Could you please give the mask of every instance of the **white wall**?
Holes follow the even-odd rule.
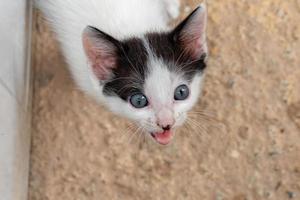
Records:
[[[23,200],[27,199],[27,191],[29,167],[29,151],[30,137],[29,133],[30,121],[29,111],[30,109],[29,80],[29,60],[28,51],[29,37],[28,30],[29,24],[27,18],[31,11],[26,0],[0,0],[0,200]]]

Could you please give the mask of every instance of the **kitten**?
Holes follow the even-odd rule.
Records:
[[[171,17],[177,17],[179,12],[179,0],[49,0],[37,0],[37,4],[51,23],[61,44],[71,72],[76,82],[84,91],[93,96],[101,103],[105,105],[113,112],[133,120],[159,143],[165,145],[169,143],[173,136],[173,130],[184,123],[188,112],[197,101],[201,88],[204,70],[206,66],[207,49],[206,40],[206,28],[207,18],[206,7],[203,3],[174,29],[168,27]]]

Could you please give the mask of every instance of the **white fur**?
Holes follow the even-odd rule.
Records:
[[[202,76],[198,74],[190,84],[185,81],[179,73],[169,71],[166,66],[169,64],[155,57],[149,48],[146,49],[151,56],[148,62],[148,67],[152,70],[145,82],[144,89],[147,97],[150,103],[148,107],[141,109],[136,109],[129,103],[124,101],[117,97],[104,96],[102,92],[102,87],[92,71],[84,52],[82,45],[82,32],[88,25],[93,26],[103,31],[117,39],[124,39],[133,36],[139,36],[142,38],[144,33],[151,31],[161,31],[168,30],[169,17],[177,17],[179,13],[179,0],[36,0],[38,6],[46,16],[53,26],[60,42],[71,71],[75,80],[80,87],[89,94],[97,98],[102,103],[106,104],[114,113],[122,115],[139,123],[149,132],[157,132],[163,130],[156,123],[165,124],[172,123],[175,127],[181,125],[186,117],[186,112],[191,109],[196,102],[198,98],[201,86]],[[174,91],[180,84],[187,84],[190,88],[191,94],[187,100],[178,102],[174,102]],[[145,41],[146,47],[147,47],[147,41]]]

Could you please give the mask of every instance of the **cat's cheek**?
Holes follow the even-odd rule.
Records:
[[[175,122],[173,126],[173,128],[177,128],[181,126],[182,126],[186,119],[186,113],[178,112],[176,114],[175,112],[174,119],[175,117]]]
[[[174,110],[176,122],[174,126],[174,127],[178,127],[183,125],[185,122],[187,117],[187,113],[192,109],[194,105],[193,96],[189,96],[189,98],[184,101],[175,102],[174,106]]]
[[[153,116],[154,116],[150,105],[146,106],[148,107],[140,108],[136,108],[129,102],[127,102],[127,114],[128,112],[127,118],[130,114],[131,117],[130,118],[135,121],[140,122],[141,120],[152,121]]]

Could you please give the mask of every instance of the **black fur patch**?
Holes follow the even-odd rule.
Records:
[[[169,69],[175,71],[182,71],[184,74],[186,79],[190,81],[198,73],[202,72],[206,67],[205,59],[206,55],[202,55],[198,60],[193,59],[189,54],[184,52],[184,49],[179,42],[176,41],[174,33],[151,33],[147,35],[147,36],[151,50],[155,53],[157,57],[163,59],[168,64],[169,62]]]
[[[113,80],[105,83],[103,91],[105,95],[117,95],[124,100],[126,100],[132,95],[139,92],[143,92],[143,86],[145,78],[147,72],[147,68],[146,64],[148,55],[146,50],[141,39],[136,38],[132,38],[127,40],[120,43],[118,50],[118,56],[117,67],[113,71],[114,76]]]

